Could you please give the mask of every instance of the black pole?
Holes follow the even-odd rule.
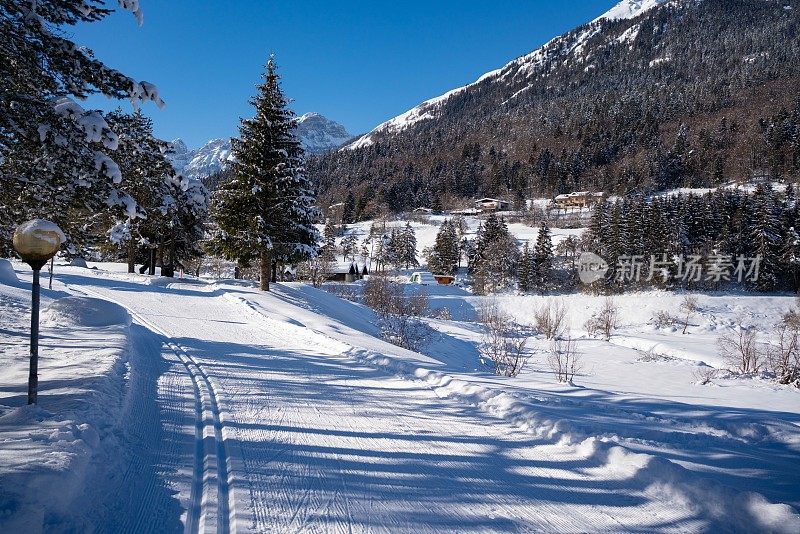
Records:
[[[41,265],[32,265],[33,269],[32,298],[31,329],[30,354],[30,365],[28,387],[28,404],[36,404],[37,400],[38,378],[38,348],[39,326],[40,292],[40,275]]]

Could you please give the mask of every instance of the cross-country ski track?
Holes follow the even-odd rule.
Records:
[[[460,386],[447,375],[414,373],[428,359],[420,354],[409,368],[404,360],[409,353],[355,330],[331,314],[325,303],[303,300],[309,291],[278,284],[270,294],[260,294],[249,286],[176,280],[164,286],[143,283],[143,278],[110,273],[88,274],[72,268],[57,278],[72,292],[109,300],[127,308],[135,320],[132,364],[156,375],[158,409],[130,408],[131,423],[156,452],[138,468],[156,470],[180,503],[180,523],[186,532],[376,532],[472,531],[627,532],[733,530],[767,510],[762,528],[789,532],[798,517],[785,505],[767,503],[760,496],[729,490],[663,459],[626,450],[599,437],[576,439],[563,425],[550,421],[536,429],[536,420],[498,406],[497,398],[479,386]],[[150,501],[141,497],[117,509],[100,513],[105,532],[166,530],[177,524],[175,505],[147,509]],[[118,483],[120,491],[144,491],[133,474]],[[194,446],[179,435],[188,431],[187,418],[194,419]],[[156,427],[172,426],[169,436]]]

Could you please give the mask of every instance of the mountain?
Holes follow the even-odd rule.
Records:
[[[323,116],[320,113],[307,113],[299,117],[297,123],[297,134],[300,139],[304,149],[307,154],[321,154],[340,147],[354,137],[342,125]]]
[[[308,171],[317,184],[323,203],[353,192],[359,217],[418,206],[451,207],[477,196],[500,196],[519,203],[526,198],[586,189],[631,194],[681,186],[700,187],[745,178],[766,168],[775,177],[800,178],[800,39],[800,0],[624,0],[596,19],[565,34],[466,85],[429,100],[388,121],[339,150],[309,160]]]
[[[169,157],[177,171],[185,175],[199,179],[204,178],[222,170],[232,158],[230,139],[213,139],[197,150],[190,150],[182,139],[176,139],[170,143],[172,152]],[[321,154],[339,147],[354,137],[341,125],[317,113],[306,113],[298,118],[296,133],[307,154]]]

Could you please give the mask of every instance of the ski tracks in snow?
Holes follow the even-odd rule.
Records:
[[[195,404],[195,426],[194,467],[184,532],[213,532],[222,533],[235,532],[235,507],[229,479],[231,463],[226,446],[223,425],[224,421],[216,387],[206,372],[185,349],[174,342],[169,334],[130,306],[120,302],[106,292],[93,290],[83,286],[72,288],[88,295],[115,302],[129,311],[134,320],[160,338],[162,343],[185,369],[191,379]],[[174,401],[179,396],[174,382],[163,384],[166,398]],[[125,477],[136,476],[135,463],[127,471]],[[140,509],[146,515],[148,509],[143,503]],[[176,456],[171,454],[166,457]]]
[[[170,289],[148,288],[122,281],[96,283],[91,291],[126,306],[139,323],[157,334],[191,379],[196,411],[195,467],[186,523],[187,532],[269,531],[340,532],[363,531],[699,531],[710,525],[690,502],[661,488],[660,473],[673,477],[674,472],[640,455],[630,455],[592,441],[582,446],[520,431],[517,425],[487,415],[479,406],[437,394],[442,385],[410,376],[408,380],[361,360],[350,345],[309,328],[265,315],[257,304],[230,293],[174,284]],[[289,306],[274,295],[267,305]]]

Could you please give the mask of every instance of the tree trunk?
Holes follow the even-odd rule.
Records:
[[[273,282],[277,282],[277,262],[272,262],[271,270],[271,281]]]
[[[128,244],[128,273],[135,273],[135,262],[136,244],[132,236]]]
[[[263,291],[270,291],[270,278],[271,256],[269,250],[265,250],[261,252],[260,263],[260,289]]]

